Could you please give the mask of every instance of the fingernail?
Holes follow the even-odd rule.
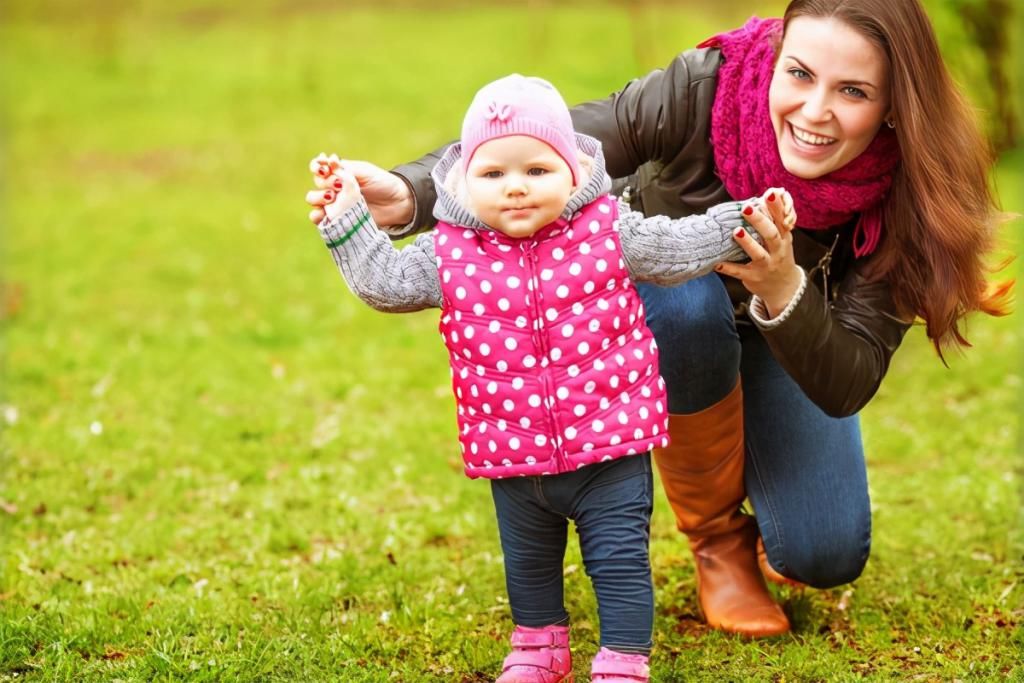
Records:
[[[742,211],[744,215],[748,216],[752,215],[753,211],[753,207],[751,205],[747,205]]]
[[[746,231],[742,228],[738,228],[735,232],[734,234],[737,239],[743,239],[746,235]]]
[[[324,201],[329,203],[334,201],[334,196],[335,198],[334,192],[330,190],[326,190],[323,195]]]
[[[775,193],[773,192],[767,195],[767,201],[774,201],[775,199]]]
[[[333,183],[333,187],[337,190],[341,190],[343,187],[343,181],[340,179],[336,179]]]

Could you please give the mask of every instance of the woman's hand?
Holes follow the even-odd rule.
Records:
[[[763,247],[741,227],[734,232],[734,238],[752,260],[748,264],[722,263],[715,268],[717,272],[739,279],[748,291],[758,296],[766,305],[769,315],[775,317],[784,310],[800,287],[802,280],[800,269],[796,264],[792,244],[792,233],[796,220],[792,197],[783,188],[771,188],[757,201],[749,204],[743,209],[744,218],[759,234],[763,241]]]
[[[382,226],[404,225],[412,220],[415,205],[410,189],[399,177],[367,161],[342,160],[333,154],[329,156],[322,154],[310,161],[310,168],[314,175],[314,181],[318,190],[339,190],[340,171],[345,171],[354,179],[377,225]],[[312,222],[319,224],[326,214],[324,207],[329,203],[321,193],[309,192],[306,201],[314,207],[308,216]]]

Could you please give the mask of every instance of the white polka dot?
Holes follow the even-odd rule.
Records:
[[[503,432],[507,430],[507,422],[503,419],[499,419],[496,424],[497,428],[501,431]]]
[[[450,334],[450,337],[453,344],[457,344],[459,341],[460,337],[457,330],[452,330]]]
[[[557,389],[556,394],[560,400],[564,400],[568,398],[570,392],[567,387],[562,386]]]
[[[463,333],[466,339],[472,339],[475,334],[475,328],[471,326],[467,326],[464,330]]]
[[[471,263],[466,265],[465,272],[466,276],[471,277],[475,274],[476,270],[476,265]]]
[[[562,326],[561,332],[564,337],[568,338],[572,336],[574,332],[574,327],[568,323]]]
[[[497,382],[492,381],[487,383],[486,390],[487,392],[492,395],[496,394],[498,390],[498,386]]]
[[[646,398],[652,397],[651,396],[651,391],[649,387],[645,386],[641,388],[641,395]]]
[[[599,402],[599,406],[601,410],[607,410],[610,406],[610,400],[606,397],[602,396]]]
[[[583,315],[585,308],[582,303],[579,302],[575,302],[572,307],[572,313],[578,316]]]
[[[536,358],[532,355],[527,354],[522,361],[523,366],[529,369],[534,367],[537,362]]]
[[[460,248],[456,247],[451,252],[451,257],[456,260],[461,258],[462,256],[462,251]]]
[[[628,307],[628,301],[626,297],[624,296],[620,296],[618,300],[619,305],[622,309]]]
[[[519,315],[515,321],[515,325],[519,328],[526,328],[528,324],[528,320],[525,316]]]
[[[484,294],[488,294],[492,291],[492,287],[491,283],[487,280],[482,280],[480,283],[480,289]]]
[[[497,333],[500,328],[500,321],[494,320],[489,323],[488,328],[489,332],[493,333]]]
[[[557,247],[552,250],[552,257],[556,260],[562,260],[565,254],[563,249]]]
[[[605,363],[599,358],[593,362],[593,368],[597,371],[603,371],[606,367]]]
[[[582,271],[582,267],[578,262],[574,262],[569,266],[569,271],[570,275],[574,276],[578,276]]]
[[[473,305],[473,311],[476,315],[480,316],[484,315],[486,310],[483,304],[478,302]]]
[[[586,408],[583,404],[578,404],[574,407],[573,412],[577,417],[581,417],[586,414]]]
[[[554,270],[546,268],[540,272],[540,278],[545,281],[550,281],[554,275]]]
[[[649,416],[649,411],[646,406],[642,406],[638,412],[640,419],[646,420]]]
[[[604,243],[605,248],[610,251],[614,251],[616,247],[614,242],[611,238],[607,238]]]
[[[624,425],[627,424],[629,419],[627,415],[624,411],[619,411],[617,418],[620,424]]]
[[[618,445],[620,444],[622,440],[620,435],[616,434],[615,434],[611,436],[610,440],[610,444],[613,445]]]
[[[469,373],[469,369],[465,367],[463,367],[460,371],[460,376],[463,380],[464,379],[468,378]]]
[[[631,370],[628,375],[628,380],[631,384],[636,382],[639,377],[639,373],[635,370]]]
[[[470,387],[470,392],[473,397],[479,397],[479,390],[476,384],[472,384]],[[481,424],[481,432],[485,426],[484,424]]]
[[[479,352],[484,356],[488,356],[491,351],[489,344],[485,343],[481,343],[479,347]]]
[[[500,298],[497,303],[498,307],[501,311],[506,312],[510,309],[510,302],[505,298]]]
[[[617,375],[613,375],[609,380],[609,384],[611,388],[616,389],[620,383],[620,379]]]
[[[490,452],[495,453],[497,450],[497,443],[493,440],[489,440],[488,443],[488,448]]]
[[[514,436],[509,439],[508,446],[514,450],[518,449],[520,445],[520,440]]]
[[[610,214],[610,208],[608,204],[606,203],[601,203],[599,204],[598,205],[598,209],[601,213],[606,214]]]
[[[475,441],[470,444],[470,449],[473,454],[477,454],[479,449],[478,445]]]
[[[526,416],[522,416],[519,421],[521,427],[525,429],[529,429],[531,425],[531,420]]]
[[[512,289],[518,288],[522,284],[519,278],[515,276],[509,276],[506,282],[507,286]]]
[[[582,341],[577,345],[577,350],[580,355],[584,355],[588,353],[590,349],[589,345],[586,341]]]
[[[607,261],[603,259],[599,259],[595,264],[596,271],[602,272],[606,271],[608,267]]]
[[[584,392],[588,394],[592,394],[596,388],[596,382],[590,379],[584,386]]]
[[[502,404],[504,409],[509,412],[513,411],[515,408],[514,402],[510,399],[505,399]]]
[[[590,443],[585,443],[582,448],[583,451],[588,452],[594,449],[594,444]]]
[[[586,255],[590,253],[591,249],[590,245],[586,242],[582,242],[579,247],[581,254]]]
[[[451,281],[452,276],[451,271],[448,270],[444,270],[442,274],[442,281],[447,284]]]
[[[465,288],[461,286],[456,288],[455,293],[456,298],[460,300],[465,299],[467,295],[467,292]]]
[[[534,437],[534,442],[538,447],[542,447],[546,445],[547,441],[546,435],[539,434]]]
[[[640,440],[642,439],[644,435],[642,429],[638,428],[634,430],[633,436],[635,440]]]
[[[567,373],[571,378],[575,378],[579,375],[580,371],[579,367],[574,364],[567,367]]]
[[[535,394],[531,394],[528,399],[528,404],[532,407],[536,408],[540,406],[542,402],[540,396]]]
[[[503,360],[499,360],[496,364],[497,369],[502,372],[506,372],[508,369],[508,365],[507,361]]]
[[[560,360],[562,356],[562,350],[556,347],[551,349],[550,356],[551,360],[556,362]]]
[[[596,432],[602,432],[605,426],[603,422],[599,419],[593,421],[592,425],[592,429]]]
[[[467,359],[471,358],[472,357],[472,353],[470,349],[468,348],[463,348],[462,353],[463,356]]]
[[[597,333],[600,328],[600,322],[596,318],[591,320],[588,324],[588,328],[591,333]]]
[[[522,389],[525,383],[523,377],[514,377],[511,383],[512,388],[518,391]]]
[[[586,294],[591,294],[596,289],[596,285],[592,281],[588,281],[584,284],[583,289]]]
[[[596,303],[597,307],[601,310],[606,311],[610,308],[609,303],[604,299],[598,299]]]
[[[561,285],[556,288],[556,294],[559,298],[563,298],[563,299],[568,297],[570,292],[569,287],[565,285]]]
[[[440,234],[437,239],[437,243],[442,246],[448,241],[448,235],[446,234]]]
[[[620,395],[620,400],[623,404],[627,405],[630,404],[631,400],[630,395],[626,392],[622,392]]]
[[[644,352],[640,349],[636,348],[632,351],[634,356],[637,360],[643,360],[644,356]]]
[[[504,345],[506,349],[510,351],[514,351],[518,345],[515,339],[511,337],[505,339]]]
[[[614,356],[616,361],[619,366],[624,366],[626,362],[626,361],[625,357],[620,353],[618,353]]]
[[[531,465],[535,465],[536,463],[536,459],[534,456],[530,455],[525,458],[525,460],[526,464]]]
[[[656,410],[659,414],[663,412],[664,408],[662,403],[659,399],[659,401],[656,401],[655,406]]]
[[[492,272],[497,273],[503,269],[504,265],[501,261],[494,261],[491,265]]]

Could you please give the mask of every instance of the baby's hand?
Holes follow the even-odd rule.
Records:
[[[305,201],[314,207],[309,216],[312,222],[319,224],[325,216],[332,220],[343,214],[347,210],[356,204],[362,197],[358,183],[352,174],[342,169],[340,161],[336,155],[327,156],[321,153],[310,162],[310,169],[314,176],[314,183],[318,189],[307,193]]]

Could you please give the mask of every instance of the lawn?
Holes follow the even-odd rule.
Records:
[[[2,450],[0,464],[0,681],[486,681],[496,676],[511,627],[488,485],[461,475],[446,362],[432,312],[393,317],[370,311],[348,293],[306,216],[307,160],[322,150],[392,165],[451,139],[477,86],[510,70],[548,76],[572,102],[600,96],[754,10],[727,2],[703,11],[537,2],[478,10],[468,3],[327,4],[319,7],[255,0],[243,11],[224,3],[14,1],[6,4],[0,35],[4,113]],[[696,615],[692,560],[659,495],[653,525],[652,557],[658,592],[654,680],[883,680],[1024,679],[1024,527],[1021,512],[1019,317],[971,320],[973,349],[942,366],[919,328],[911,331],[876,399],[863,414],[874,514],[873,558],[858,582],[832,590],[778,592],[795,625],[791,636],[747,642],[705,629]],[[596,608],[573,541],[565,568],[578,670],[582,675],[597,645]],[[995,179],[1007,208],[1023,213],[1024,152],[1005,154]],[[1016,250],[1020,221],[1006,228],[1006,255]],[[767,1],[754,7],[764,16],[782,7]]]

